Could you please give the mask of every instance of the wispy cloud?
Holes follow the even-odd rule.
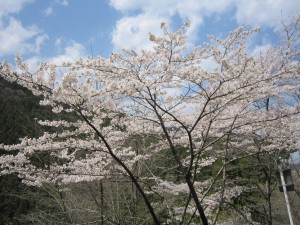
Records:
[[[47,17],[53,14],[54,14],[54,9],[56,5],[67,6],[69,5],[69,1],[67,0],[54,0],[54,2],[51,2],[53,3],[49,6],[42,12],[45,17]]]
[[[24,5],[28,3],[34,2],[34,0],[0,0],[1,7],[0,8],[0,19],[4,16],[6,16],[12,13],[16,13],[20,12]]]
[[[34,72],[37,69],[41,62],[47,62],[52,63],[59,66],[64,62],[73,62],[77,60],[85,55],[86,51],[85,47],[79,43],[74,41],[71,41],[68,43],[61,49],[61,45],[63,45],[63,41],[61,39],[57,39],[59,43],[58,42],[59,47],[57,46],[56,46],[61,53],[54,55],[50,57],[45,57],[37,55],[32,56],[26,59],[25,60],[28,66],[30,72]]]
[[[43,11],[43,15],[47,17],[51,15],[52,13],[53,15],[53,7],[48,7]]]
[[[69,3],[68,0],[55,0],[56,3],[66,6],[70,4]]]

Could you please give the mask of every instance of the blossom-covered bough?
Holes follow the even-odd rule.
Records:
[[[48,63],[41,64],[35,73],[30,73],[25,62],[17,58],[17,71],[4,61],[1,65],[0,75],[11,82],[15,81],[42,98],[41,104],[52,108],[53,112],[58,115],[55,119],[47,121],[38,120],[39,124],[53,128],[51,132],[45,133],[40,138],[32,139],[24,137],[19,144],[10,146],[0,146],[8,152],[18,150],[18,154],[7,154],[0,157],[1,174],[16,173],[28,184],[33,185],[52,183],[63,185],[74,182],[94,181],[121,175],[126,176],[132,181],[143,199],[155,224],[163,223],[159,217],[159,212],[167,208],[169,212],[169,219],[181,224],[199,220],[204,224],[215,224],[221,209],[244,190],[242,186],[237,186],[232,179],[228,178],[226,169],[229,164],[239,159],[262,152],[283,151],[292,151],[298,147],[299,131],[299,45],[299,18],[294,21],[292,27],[285,26],[285,34],[280,45],[255,55],[249,54],[247,43],[250,36],[259,30],[251,30],[247,27],[241,27],[231,32],[225,40],[210,36],[211,42],[191,49],[186,47],[187,39],[185,32],[188,22],[176,32],[171,32],[165,23],[161,24],[163,36],[149,35],[154,47],[150,50],[124,50],[120,53],[114,53],[108,58],[83,58],[75,62],[67,62],[59,66]],[[149,165],[154,161],[168,151],[173,157],[164,160],[173,162],[174,168],[163,168],[165,165]],[[41,166],[33,163],[32,156],[47,152],[52,161],[47,165]],[[218,171],[214,177],[203,176],[203,170],[218,161]],[[149,141],[141,147],[129,143],[134,137]],[[161,175],[168,170],[175,170],[177,179]],[[162,196],[160,204],[149,200],[151,195]],[[173,206],[174,200],[170,196],[181,196],[182,201]],[[137,164],[147,172],[138,175],[135,170]],[[206,63],[212,63],[215,69],[207,69]],[[59,115],[64,115],[62,120]]]

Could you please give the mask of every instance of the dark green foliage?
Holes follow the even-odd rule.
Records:
[[[0,143],[9,144],[14,144],[19,142],[19,138],[26,136],[34,136],[35,122],[31,116],[31,115],[35,116],[38,106],[38,100],[26,90],[14,83],[10,83],[0,78]],[[25,213],[32,208],[30,201],[21,197],[23,193],[27,192],[29,188],[22,184],[20,179],[15,175],[0,176],[1,197],[0,195],[0,224],[19,224],[15,218],[19,217],[23,213]],[[1,150],[0,154],[5,154],[5,152]]]
[[[20,179],[14,175],[8,175],[0,177],[1,196],[0,194],[0,224],[20,224],[17,219],[21,215],[29,211],[33,208],[34,203],[30,201],[26,196],[26,192],[34,192],[36,188],[29,187],[21,183]]]
[[[19,142],[19,138],[27,136],[30,137],[34,137],[38,136],[38,131],[40,130],[40,126],[36,122],[36,118],[42,119],[51,116],[51,111],[45,107],[41,107],[39,104],[40,99],[38,97],[34,96],[25,88],[21,87],[15,83],[10,83],[0,78],[0,138],[0,142],[6,144],[14,144]]]
[[[7,144],[14,144],[19,143],[19,139],[26,136],[31,137],[37,137],[45,130],[37,124],[36,118],[43,119],[53,117],[52,112],[46,107],[41,107],[39,104],[40,99],[30,93],[27,89],[23,88],[15,83],[8,82],[0,78],[0,143]],[[41,206],[40,204],[41,196],[47,196],[47,193],[35,187],[29,187],[23,184],[19,178],[15,175],[11,174],[12,175],[0,176],[0,224],[28,224],[28,222],[21,222],[20,218],[36,208]],[[40,166],[46,167],[44,166],[48,164],[47,156],[39,157],[40,161],[36,160],[36,163],[44,164]],[[47,206],[47,210],[54,210],[55,205],[51,206]],[[8,154],[8,153],[0,149],[0,154]],[[40,196],[40,197],[34,198],[32,196]]]

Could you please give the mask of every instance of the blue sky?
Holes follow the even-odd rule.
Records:
[[[252,51],[269,47],[276,39],[276,30],[278,30],[281,18],[288,20],[293,16],[300,13],[300,5],[298,0],[146,0],[33,0],[0,0],[0,62],[4,60],[11,62],[18,53],[33,68],[41,62],[47,61],[58,63],[64,60],[75,60],[82,56],[91,55],[95,56],[100,55],[106,57],[113,51],[117,51],[121,48],[149,48],[150,44],[148,37],[149,32],[160,33],[160,25],[162,21],[167,22],[174,30],[183,24],[187,19],[191,21],[191,26],[188,31],[190,36],[189,43],[196,46],[207,40],[207,34],[212,34],[219,37],[225,37],[229,31],[241,25],[249,24],[254,27],[259,26],[263,28],[261,34],[254,37],[251,41]]]

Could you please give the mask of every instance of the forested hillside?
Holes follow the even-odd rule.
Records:
[[[20,142],[19,139],[26,136],[31,137],[37,137],[44,130],[36,122],[36,117],[51,118],[51,110],[48,109],[39,105],[40,98],[35,96],[27,89],[22,87],[16,83],[12,83],[0,78],[0,143],[9,144],[16,144]],[[6,225],[11,224],[30,224],[30,218],[26,215],[38,210],[39,210],[55,214],[57,205],[53,201],[53,197],[43,189],[22,184],[22,180],[16,174],[0,175],[0,224]],[[3,155],[8,153],[4,151],[0,148],[0,154]],[[9,153],[10,154],[15,155],[17,151]]]

